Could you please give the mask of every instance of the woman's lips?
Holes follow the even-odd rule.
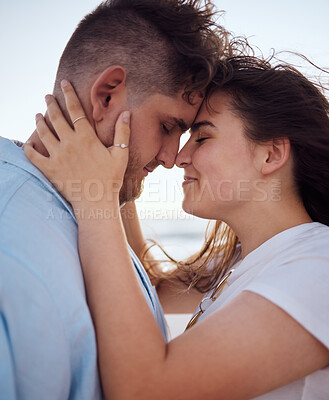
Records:
[[[182,185],[187,185],[192,183],[196,181],[197,181],[197,179],[189,176],[185,176]]]

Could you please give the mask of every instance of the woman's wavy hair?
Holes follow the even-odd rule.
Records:
[[[310,81],[291,65],[283,64],[272,66],[270,61],[250,56],[238,56],[219,62],[217,73],[207,90],[207,104],[210,108],[209,100],[214,93],[220,92],[229,96],[233,111],[241,118],[244,123],[246,137],[256,143],[263,143],[275,138],[288,138],[291,145],[294,168],[295,186],[311,219],[329,226],[329,104],[323,87]],[[209,231],[201,251],[184,262],[178,263],[180,271],[185,271],[183,280],[190,286],[195,286],[204,293],[214,287],[220,276],[225,274],[239,254],[238,238],[231,228],[221,221],[217,221],[213,229]]]

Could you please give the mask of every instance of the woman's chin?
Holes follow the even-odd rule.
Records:
[[[200,215],[200,211],[201,211],[199,206],[198,204],[196,208],[195,205],[196,204],[192,204],[188,201],[184,199],[182,204],[182,208],[186,213],[197,217],[203,218],[205,218]]]
[[[214,211],[215,210],[209,210],[209,204],[207,208],[207,206],[203,206],[201,202],[195,202],[191,203],[186,199],[184,199],[182,203],[182,208],[186,213],[194,216],[199,218],[211,220],[213,219],[217,220],[219,218],[218,217]]]
[[[183,211],[187,213],[188,214],[192,214],[193,216],[193,209],[189,203],[184,197],[182,204],[182,207]]]

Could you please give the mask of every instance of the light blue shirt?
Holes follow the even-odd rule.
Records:
[[[97,362],[95,334],[89,310],[87,306],[83,279],[78,254],[77,224],[71,207],[39,170],[32,165],[25,156],[24,151],[9,140],[0,137],[0,400],[24,399],[33,400],[57,399],[96,400],[102,398]],[[163,314],[159,301],[145,271],[137,258],[130,249],[136,272],[146,299],[166,338],[166,331]]]

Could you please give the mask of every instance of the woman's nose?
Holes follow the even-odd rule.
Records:
[[[183,146],[183,147],[177,155],[175,163],[177,167],[184,168],[190,164],[191,162],[191,147],[189,141]]]

